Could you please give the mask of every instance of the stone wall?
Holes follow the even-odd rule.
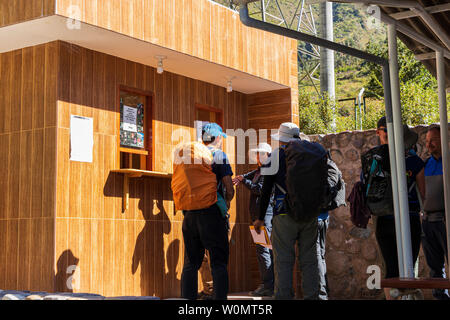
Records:
[[[374,233],[375,227],[374,220],[370,219],[367,229],[356,228],[350,220],[350,210],[349,206],[342,207],[330,213],[330,222],[327,236],[326,255],[330,293],[330,299],[384,299],[384,294],[382,290],[369,290],[365,284],[370,274],[366,273],[368,265],[379,265],[384,276],[384,269],[382,256],[377,244]],[[331,150],[332,157],[342,172],[346,185],[347,198],[354,184],[359,180],[361,166],[360,155],[379,143],[374,129],[369,131],[358,131],[316,136],[311,136],[312,140],[319,142],[326,148]],[[423,160],[430,156],[425,147],[426,126],[419,126],[412,129],[419,134],[418,149],[418,154]],[[419,277],[428,277],[429,271],[421,248],[418,265]],[[432,299],[431,290],[424,290],[425,298]]]

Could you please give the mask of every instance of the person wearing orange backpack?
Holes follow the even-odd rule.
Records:
[[[234,196],[234,191],[231,177],[233,173],[225,153],[220,150],[222,145],[222,139],[227,137],[220,126],[214,123],[208,123],[202,127],[202,140],[204,144],[194,142],[175,148],[175,158],[180,160],[181,150],[183,154],[183,161],[174,161],[174,171],[172,179],[172,188],[176,210],[183,210],[184,218],[182,228],[185,250],[185,256],[183,269],[181,277],[181,297],[187,299],[196,301],[198,294],[198,271],[202,264],[206,249],[209,253],[213,283],[213,300],[227,300],[229,278],[227,269],[229,254],[227,211]]]

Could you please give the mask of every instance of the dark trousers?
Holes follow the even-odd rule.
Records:
[[[318,260],[319,278],[320,285],[319,290],[319,300],[328,300],[328,293],[329,289],[328,284],[327,272],[325,256],[326,242],[326,235],[328,227],[329,219],[324,220],[319,220],[318,223],[317,251]]]
[[[184,212],[184,217],[182,229],[185,247],[185,256],[183,269],[181,277],[181,294],[182,298],[193,300],[197,299],[198,289],[198,271],[202,264],[205,252],[205,249],[209,251],[211,271],[213,280],[214,300],[227,300],[229,282],[227,269],[229,253],[227,222],[222,216],[217,206],[213,205],[212,207],[202,210]]]
[[[427,263],[430,269],[430,277],[435,278],[445,278],[445,259],[447,256],[446,227],[444,221],[431,222],[423,219],[422,223],[423,235],[422,242]],[[432,292],[434,297],[439,300],[449,300],[448,290],[438,289],[433,289]]]
[[[387,216],[378,217],[376,224],[376,239],[380,248],[385,263],[386,271],[385,278],[394,278],[399,277],[399,271],[396,239],[395,226],[395,221],[393,217]],[[410,214],[410,224],[411,240],[413,264],[415,264],[420,250],[421,236],[421,229],[420,218],[418,214]]]

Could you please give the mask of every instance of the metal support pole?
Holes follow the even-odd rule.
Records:
[[[395,223],[396,234],[397,252],[400,278],[405,276],[403,266],[403,249],[400,224],[400,219],[399,196],[398,191],[398,185],[396,161],[396,155],[394,133],[391,92],[390,77],[389,65],[384,65],[382,69],[384,93],[386,114],[386,119],[388,134],[388,142],[390,159],[391,177],[391,181],[393,193],[393,199]]]
[[[450,169],[448,140],[448,126],[447,107],[445,83],[445,65],[444,56],[442,51],[436,51],[436,64],[437,72],[438,94],[440,113],[440,121],[441,143],[442,153],[443,173],[443,177],[445,201],[446,226],[447,236],[447,248],[450,248],[450,239],[449,237],[450,231]],[[450,261],[450,252],[448,252],[448,261]]]
[[[393,193],[398,192],[399,198],[400,220],[396,219],[395,224],[400,223],[401,236],[402,240],[402,244],[403,266],[399,264],[399,270],[403,268],[405,277],[410,278],[414,278],[414,270],[412,258],[411,238],[409,212],[408,193],[406,178],[406,169],[405,156],[404,137],[401,112],[400,91],[399,85],[398,70],[397,34],[396,24],[388,24],[388,31],[389,60],[391,87],[392,100],[393,124],[395,145],[398,186],[397,190],[393,189]]]

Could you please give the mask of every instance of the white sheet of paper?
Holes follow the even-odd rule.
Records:
[[[93,159],[93,118],[81,117],[82,116],[71,115],[70,129],[71,145],[70,161],[87,162],[92,163]]]
[[[124,105],[123,108],[123,130],[129,131],[132,132],[137,132],[137,108],[135,108]]]

